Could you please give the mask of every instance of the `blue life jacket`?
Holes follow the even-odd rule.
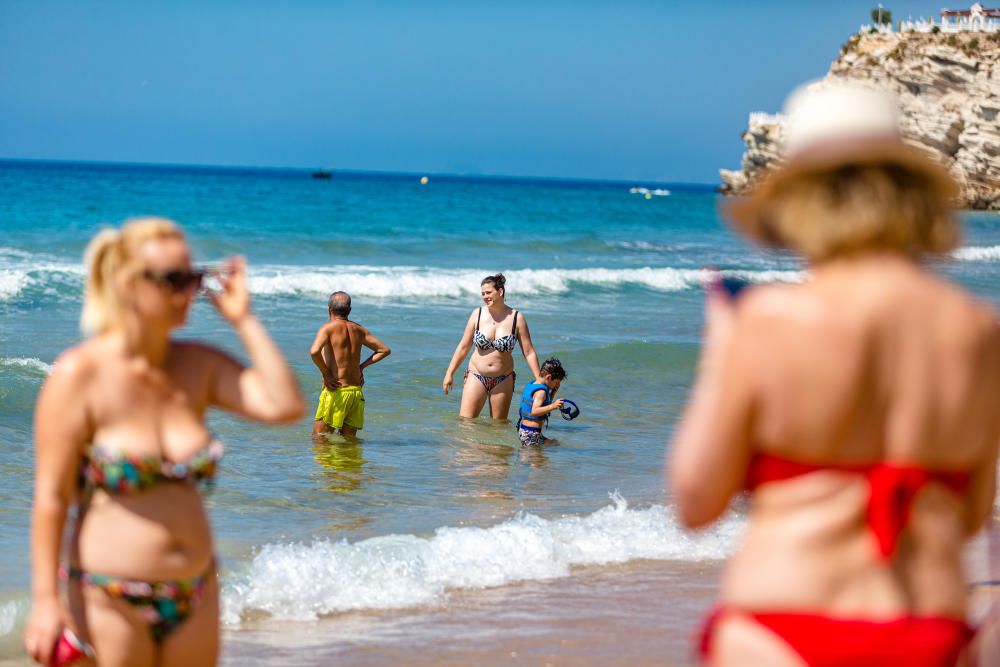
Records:
[[[532,416],[531,412],[533,408],[534,394],[540,390],[545,390],[545,397],[542,404],[544,406],[550,405],[551,392],[549,386],[541,383],[533,382],[529,382],[525,388],[520,402],[518,427],[520,424],[521,420],[528,419],[541,422],[548,420],[549,415],[539,416]]]

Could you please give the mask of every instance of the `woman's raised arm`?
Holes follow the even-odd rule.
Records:
[[[212,348],[203,348],[209,361],[213,364],[211,402],[230,411],[258,421],[272,423],[287,423],[297,421],[304,414],[305,406],[297,381],[284,356],[257,318],[252,314],[246,280],[246,268],[243,258],[236,258],[228,263],[225,271],[219,278],[222,288],[220,293],[210,295],[211,300],[221,314],[237,332],[251,361],[251,366],[247,369],[230,356]]]

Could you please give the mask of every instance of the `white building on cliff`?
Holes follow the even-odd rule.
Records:
[[[982,3],[976,2],[968,10],[956,10],[942,9],[939,22],[933,19],[903,20],[898,22],[898,31],[903,32],[917,32],[926,33],[937,32],[946,33],[969,32],[980,32],[995,33],[1000,32],[1000,8],[992,9],[986,8]],[[879,25],[862,25],[859,32],[865,33],[876,32],[889,33],[894,32],[892,24],[883,24]]]

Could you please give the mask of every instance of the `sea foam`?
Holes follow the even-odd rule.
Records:
[[[22,258],[17,256],[10,257],[0,253],[0,302],[12,301],[28,288],[38,288],[49,293],[57,286],[68,286],[82,290],[84,270],[83,265],[49,260],[41,256],[34,257],[30,256]]]
[[[489,272],[481,268],[442,269],[433,267],[346,265],[336,266],[293,265],[259,265],[250,267],[249,282],[251,293],[269,296],[300,295],[326,295],[335,290],[345,290],[353,295],[374,298],[462,298],[478,295],[480,279]],[[674,292],[698,287],[710,276],[706,270],[668,267],[613,268],[594,267],[570,269],[527,269],[507,271],[508,288],[521,295],[565,294],[576,288],[614,290],[632,286],[665,292]],[[30,288],[51,293],[55,286],[66,288],[77,298],[83,286],[84,269],[82,265],[61,262],[39,256],[32,259],[0,255],[0,276],[0,301],[10,301]],[[725,270],[724,274],[739,277],[752,282],[800,281],[804,274],[798,271],[764,270]]]
[[[478,295],[480,279],[489,271],[479,268],[448,269],[408,266],[374,266],[256,265],[250,269],[250,289],[255,294],[276,296],[304,294],[324,295],[336,289],[371,298],[461,298]],[[698,287],[710,276],[704,268],[648,267],[614,268],[609,267],[513,270],[506,272],[508,288],[522,295],[564,294],[576,288],[612,290],[633,286],[664,292],[675,292]],[[66,262],[48,255],[37,255],[0,246],[0,302],[11,301],[30,288],[38,288],[50,293],[56,285],[76,291],[82,289],[84,273],[83,264]],[[757,283],[776,282],[798,282],[804,279],[805,272],[793,270],[727,270],[721,273]],[[1000,245],[963,247],[952,252],[951,257],[957,261],[976,262],[1000,261]],[[668,250],[672,247],[643,241],[626,241],[612,244],[616,248],[627,250]]]
[[[28,277],[26,271],[6,269],[8,270],[0,270],[0,302],[9,300],[16,296],[28,283]]]
[[[0,603],[0,638],[14,633],[18,626],[22,624],[27,614],[29,605],[27,597],[24,599],[10,599]]]
[[[320,267],[264,266],[251,272],[250,285],[252,293],[268,295],[301,294],[327,294],[336,289],[347,291],[353,295],[381,298],[407,297],[444,298],[478,295],[480,278],[487,273],[482,269],[459,269],[449,270],[414,267]],[[700,286],[710,275],[707,270],[664,267],[616,268],[597,267],[580,269],[513,270],[505,272],[508,289],[520,295],[564,294],[575,288],[615,290],[628,285],[666,292],[680,291]],[[805,276],[802,272],[771,270],[762,271],[740,270],[722,272],[754,282],[798,282]]]
[[[993,261],[1000,260],[1000,245],[992,246],[972,246],[960,248],[951,253],[952,258],[962,261]]]
[[[0,366],[27,368],[47,374],[51,373],[54,366],[37,358],[29,358],[15,357],[13,358],[0,358]]]
[[[259,265],[251,267],[249,284],[252,293],[265,296],[326,295],[335,290],[344,290],[356,296],[381,299],[412,298],[448,299],[478,296],[480,279],[489,271],[479,268],[440,269],[432,267],[347,265],[333,266],[298,265]],[[505,273],[510,291],[525,296],[558,295],[581,289],[612,291],[633,287],[668,293],[697,288],[711,276],[705,269],[648,266],[635,268],[592,267],[512,270]],[[73,293],[82,288],[83,265],[49,261],[41,262],[9,257],[0,266],[0,302],[13,300],[29,288],[51,291],[55,285],[72,288]],[[780,282],[801,282],[805,277],[805,271],[770,269],[761,270],[725,269],[722,274],[757,283]],[[956,260],[966,262],[985,262],[1000,261],[1000,245],[994,246],[970,246],[955,250],[951,256]],[[648,250],[659,247],[643,242],[636,242],[621,248]]]
[[[744,523],[731,515],[710,530],[693,536],[681,530],[669,510],[660,504],[632,510],[616,491],[610,505],[588,515],[545,519],[525,512],[492,527],[442,527],[429,537],[410,535],[386,535],[356,542],[321,540],[310,543],[282,543],[263,546],[252,560],[239,566],[227,577],[223,590],[223,621],[235,625],[244,617],[261,613],[285,620],[310,620],[326,614],[365,609],[394,609],[437,604],[445,600],[450,589],[488,588],[529,580],[545,580],[569,576],[573,566],[623,563],[638,559],[699,561],[725,559]]]

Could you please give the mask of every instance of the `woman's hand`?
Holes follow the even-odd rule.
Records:
[[[445,374],[442,386],[445,395],[449,394],[453,387],[453,374]]]
[[[23,637],[24,647],[31,659],[40,664],[49,665],[56,643],[65,627],[71,627],[69,614],[61,602],[57,597],[33,600],[31,611],[27,620]]]
[[[249,292],[247,287],[246,262],[242,256],[236,256],[226,261],[219,272],[214,274],[222,288],[219,292],[208,291],[208,297],[218,311],[232,326],[236,326],[251,313]]]

